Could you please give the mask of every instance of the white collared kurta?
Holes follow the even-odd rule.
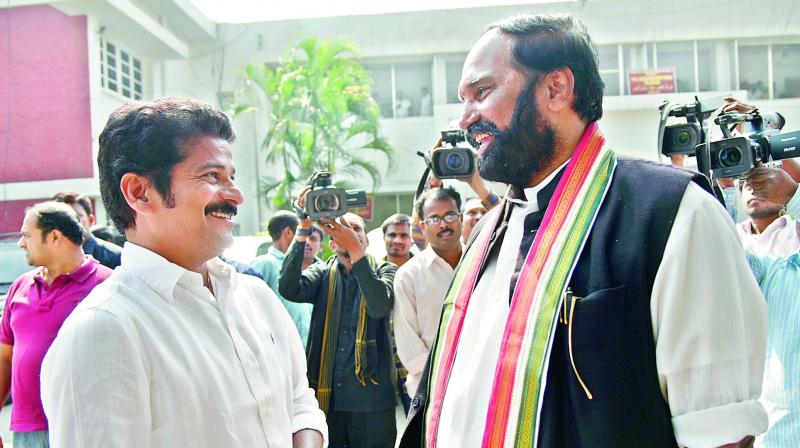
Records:
[[[327,427],[312,390],[308,386],[304,351],[292,320],[273,292],[260,279],[239,274],[219,259],[211,259],[207,264],[215,295],[205,288],[200,274],[183,269],[155,253],[128,242],[123,250],[122,264],[104,284],[93,291],[67,319],[45,359],[42,370],[42,400],[50,425],[50,444],[55,448],[113,447],[168,448],[188,446],[215,448],[292,447],[292,433],[307,428],[321,432],[327,440]]]

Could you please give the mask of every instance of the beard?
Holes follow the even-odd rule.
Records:
[[[772,217],[779,217],[784,208],[783,206],[772,204],[772,206],[765,206],[761,208],[754,208],[747,211],[750,218],[760,219]]]
[[[490,133],[493,137],[493,141],[483,154],[477,157],[476,165],[482,178],[489,181],[495,181],[523,188],[527,186],[532,175],[542,169],[552,159],[555,152],[555,131],[542,120],[535,102],[535,94],[536,80],[534,79],[518,95],[513,116],[507,130],[502,131],[492,122],[481,120],[470,125],[468,129],[468,138],[475,148],[479,146],[472,136],[482,133]]]

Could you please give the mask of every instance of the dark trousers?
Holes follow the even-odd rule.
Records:
[[[330,412],[327,417],[329,436],[329,448],[394,448],[396,432],[395,410],[391,410],[376,412]]]

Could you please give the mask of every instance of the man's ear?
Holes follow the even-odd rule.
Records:
[[[294,229],[290,226],[286,226],[288,227],[285,227],[282,233],[284,234],[287,239],[287,241],[291,241],[296,233],[296,229]]]
[[[56,244],[56,243],[61,241],[64,237],[62,233],[58,230],[57,229],[53,229],[45,236],[46,242],[49,244]]]
[[[335,252],[337,248],[337,246],[333,239],[331,238],[328,243],[329,246],[331,250]]]
[[[95,215],[91,214],[89,214],[87,218],[89,224],[89,228],[90,227],[94,226],[96,222],[96,218]]]
[[[138,214],[146,215],[152,214],[154,209],[156,192],[149,179],[145,176],[133,173],[125,173],[120,180],[120,188],[125,199],[129,206]]]
[[[422,221],[420,221],[418,225],[421,231],[424,232],[425,230],[425,223]]]
[[[575,92],[574,94],[575,80],[574,75],[569,68],[563,68],[543,75],[542,84],[546,92],[546,97],[545,99],[548,109],[554,112],[560,112],[566,109],[571,109],[575,100]]]

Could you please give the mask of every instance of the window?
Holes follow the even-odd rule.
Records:
[[[630,84],[628,80],[631,70],[649,69],[655,67],[651,57],[654,55],[652,45],[644,44],[627,44],[622,46],[623,50],[623,58],[625,74],[625,94],[630,94]]]
[[[392,70],[391,64],[375,64],[371,65],[365,64],[365,68],[371,73],[374,81],[371,92],[374,99],[380,108],[381,117],[393,117]]]
[[[100,54],[101,86],[122,95],[127,98],[138,100],[142,99],[143,86],[142,65],[141,61],[126,51],[119,48],[116,45],[101,38],[100,43],[101,56]]]
[[[748,99],[752,100],[765,99],[769,97],[769,58],[768,53],[769,49],[767,45],[753,45],[751,46],[739,46],[738,50],[739,64],[739,85],[740,89],[748,91]]]
[[[604,95],[620,95],[622,91],[619,74],[620,72],[619,49],[618,45],[605,45],[598,47],[599,67],[600,75],[605,84]]]
[[[677,89],[678,92],[693,92],[697,90],[695,85],[694,42],[685,42],[663,43],[659,42],[655,46],[654,56],[657,63],[655,68],[674,69]]]
[[[382,118],[401,118],[424,115],[432,115],[431,70],[432,72],[432,64],[429,60],[425,62],[415,62],[380,64],[363,64],[371,73],[374,80],[372,95],[380,107]]]
[[[800,44],[792,44],[790,45],[771,45],[772,54],[774,87],[774,94],[775,98],[800,98]]]
[[[458,95],[458,88],[462,72],[466,54],[457,55],[447,56],[445,59],[446,83],[446,92],[448,104],[453,104],[461,102]]]
[[[734,47],[732,41],[707,41],[697,43],[697,54],[699,91],[728,91],[732,90],[735,83],[735,70]]]

